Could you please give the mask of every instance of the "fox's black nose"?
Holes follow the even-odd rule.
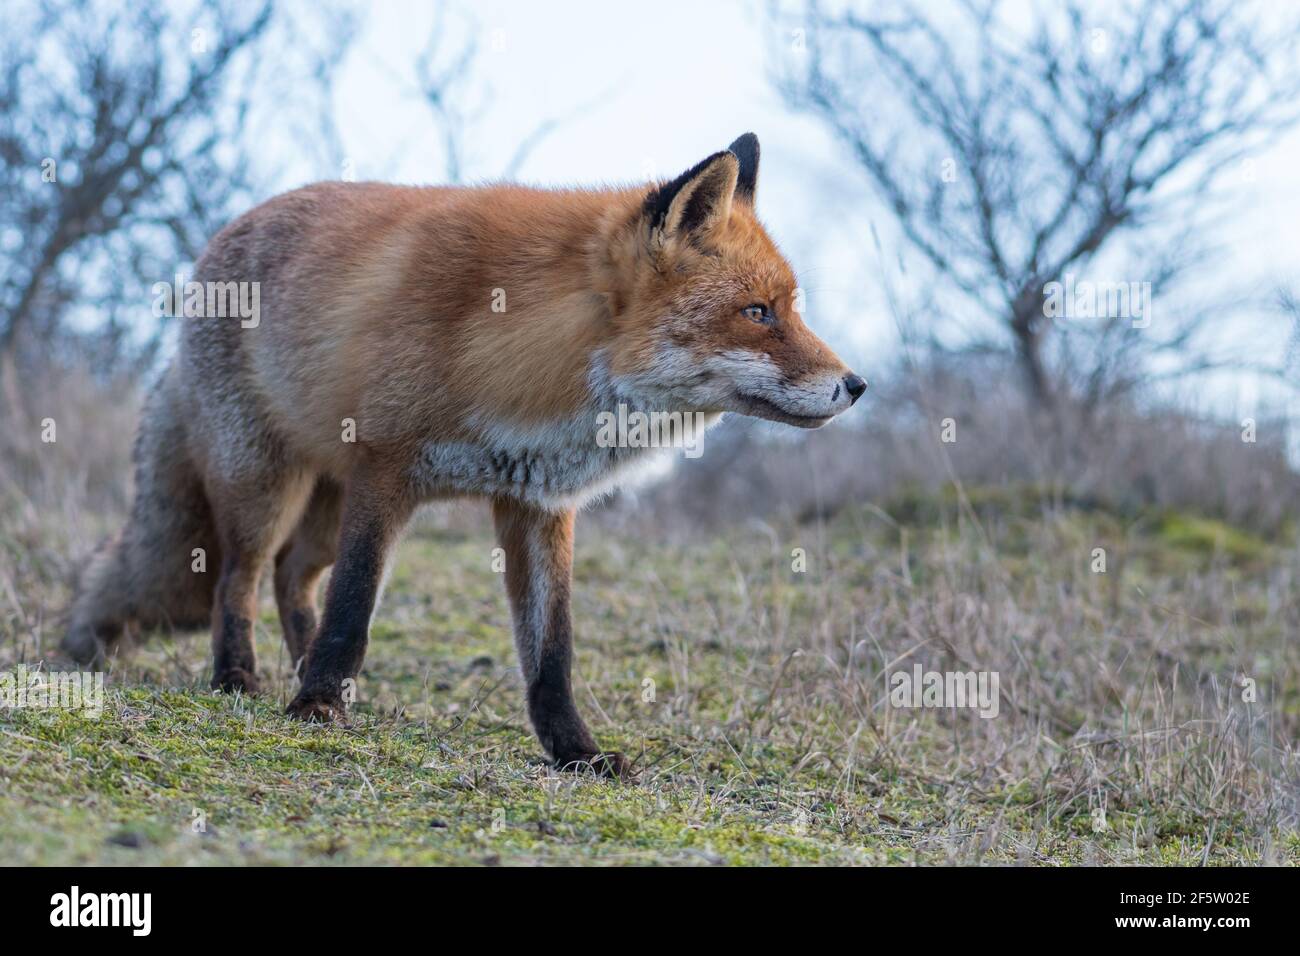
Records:
[[[846,389],[855,403],[868,387],[866,381],[858,375],[852,373],[845,377],[843,381]]]

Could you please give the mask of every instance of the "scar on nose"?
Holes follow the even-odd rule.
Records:
[[[841,387],[838,383],[835,388],[832,397],[832,401],[837,400],[840,393]]]

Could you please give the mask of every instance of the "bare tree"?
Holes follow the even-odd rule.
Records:
[[[1068,386],[1093,402],[1135,386],[1159,364],[1167,375],[1241,361],[1199,350],[1208,308],[1167,309],[1150,325],[1118,308],[1079,316],[1054,307],[1055,284],[1096,272],[1146,282],[1166,302],[1213,250],[1195,239],[1224,194],[1223,175],[1300,118],[1300,30],[1282,12],[1233,0],[1139,0],[1101,7],[1080,2],[1039,4],[1029,24],[998,0],[967,0],[938,7],[888,2],[830,10],[814,1],[774,9],[793,50],[783,56],[777,81],[788,103],[821,119],[849,149],[885,201],[909,243],[982,312],[996,319],[1012,347],[1033,396],[1048,405]]]
[[[463,183],[472,164],[466,154],[471,131],[489,112],[494,91],[477,75],[482,53],[482,28],[465,14],[459,27],[452,22],[452,5],[439,5],[426,43],[414,62],[414,85],[409,90],[429,108],[442,139],[446,182],[454,184]],[[492,174],[508,179],[515,177],[533,151],[569,120],[588,112],[612,94],[607,90],[561,115],[543,118],[519,138],[512,153],[503,166],[492,170]]]
[[[249,115],[255,98],[267,99],[269,64],[279,59],[256,55],[279,43],[274,30],[287,16],[268,2],[254,7],[236,0],[205,0],[182,13],[146,5],[112,5],[92,0],[48,0],[6,11],[7,26],[0,47],[0,240],[5,252],[0,270],[0,353],[9,365],[21,343],[46,351],[69,339],[69,319],[95,330],[105,358],[116,359],[132,351],[121,346],[150,314],[149,286],[171,278],[179,264],[195,260],[209,236],[256,194],[248,140]],[[334,36],[316,67],[321,71],[337,61],[339,44]],[[133,353],[149,357],[149,343]]]

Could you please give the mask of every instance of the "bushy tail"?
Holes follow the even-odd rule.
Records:
[[[200,477],[188,453],[184,421],[175,397],[174,372],[169,371],[147,399],[133,454],[135,477],[134,498],[129,521],[121,533],[101,546],[81,575],[62,648],[82,663],[97,662],[113,650],[127,629],[193,629],[208,626],[221,558],[209,504]],[[194,549],[202,549],[201,560]]]

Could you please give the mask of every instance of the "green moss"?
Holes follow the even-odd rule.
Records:
[[[1245,531],[1230,526],[1218,520],[1180,513],[1170,513],[1159,523],[1158,538],[1165,546],[1201,557],[1225,557],[1232,561],[1243,563],[1257,562],[1268,554],[1269,546],[1261,539]]]

